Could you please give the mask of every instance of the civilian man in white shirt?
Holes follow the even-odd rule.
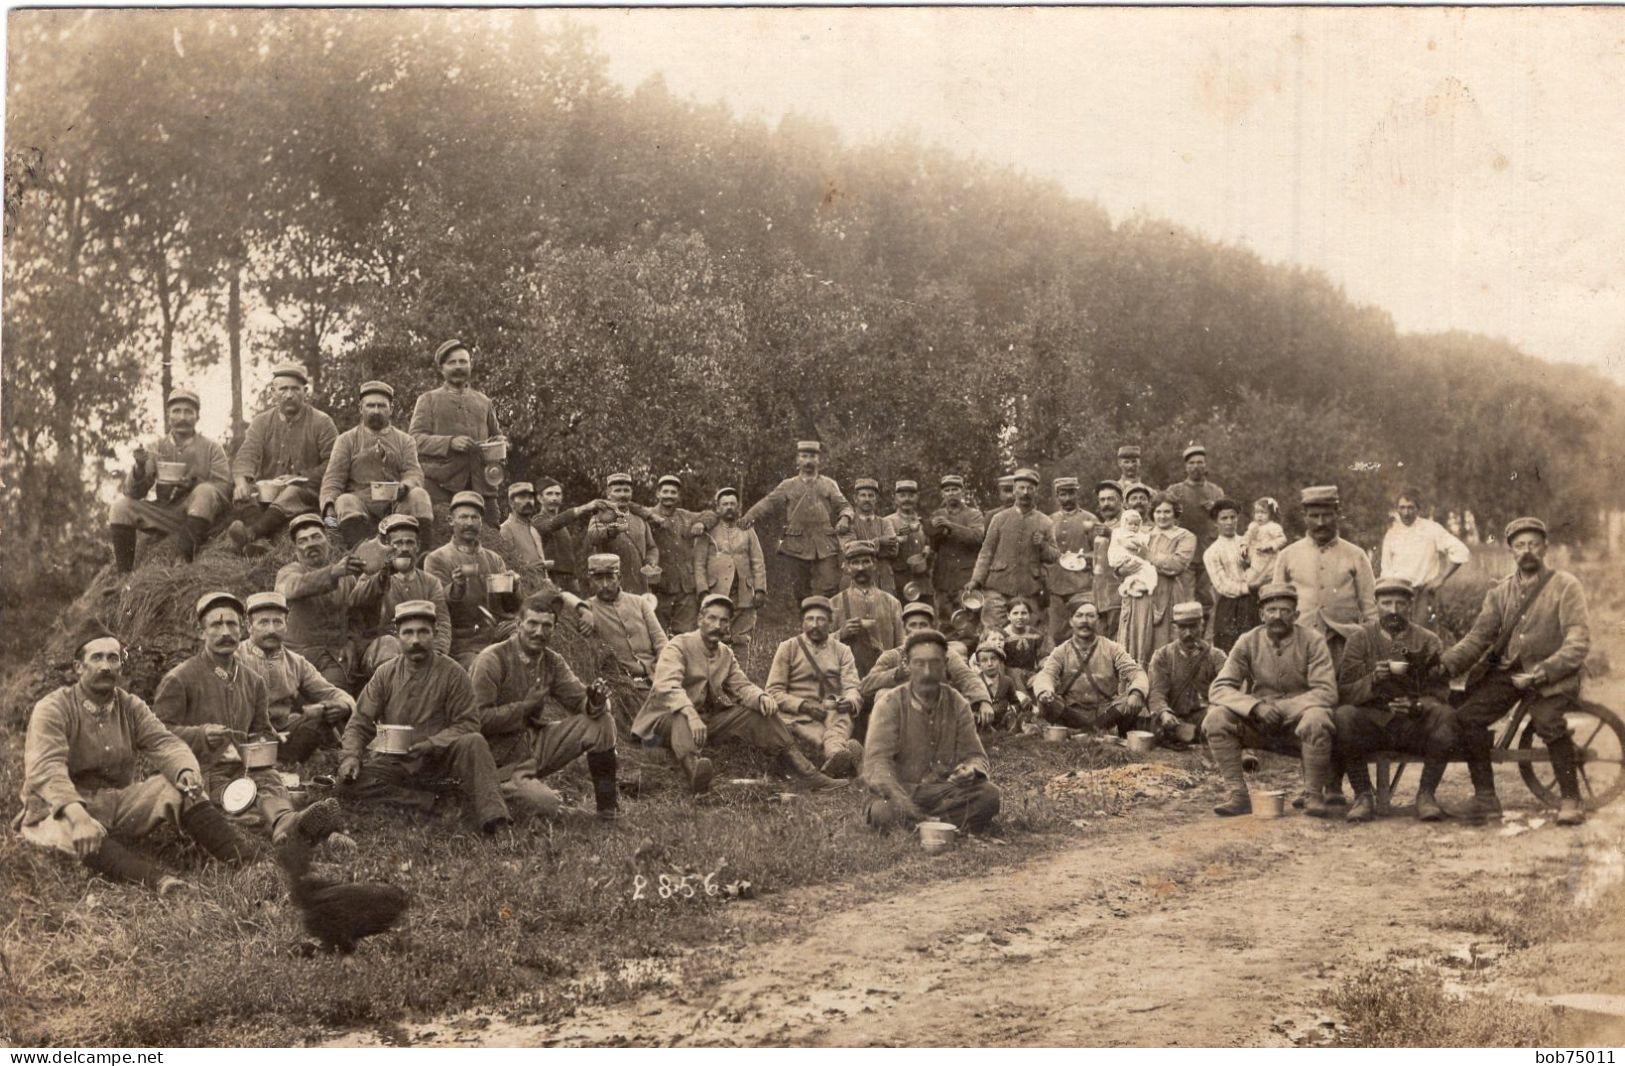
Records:
[[[1438,523],[1419,514],[1419,493],[1413,489],[1404,489],[1396,499],[1396,518],[1385,534],[1381,548],[1380,573],[1382,577],[1399,577],[1411,582],[1415,590],[1412,619],[1425,628],[1437,629],[1436,592],[1471,556],[1465,544]]]

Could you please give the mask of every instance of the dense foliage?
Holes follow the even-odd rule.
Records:
[[[1567,538],[1584,537],[1598,508],[1618,495],[1597,457],[1621,432],[1620,389],[1589,370],[1545,364],[1484,336],[1401,336],[1381,310],[1351,304],[1329,280],[1145,217],[1120,221],[1042,181],[902,138],[858,147],[796,116],[771,127],[673,97],[657,80],[628,93],[611,82],[589,35],[550,14],[504,11],[34,11],[12,20],[5,229],[4,512],[8,560],[69,556],[63,541],[99,523],[92,495],[114,446],[134,434],[150,397],[241,343],[252,360],[302,359],[317,376],[320,402],[349,425],[357,381],[386,376],[410,399],[435,380],[428,353],[450,334],[475,346],[478,378],[516,440],[516,474],[558,476],[578,498],[610,469],[687,473],[700,488],[733,481],[754,496],[787,470],[794,437],[821,436],[840,478],[966,472],[981,491],[1012,461],[1093,477],[1109,473],[1116,442],[1143,441],[1151,481],[1177,480],[1179,446],[1197,438],[1211,445],[1214,478],[1239,496],[1332,480],[1346,487],[1354,532],[1374,543],[1391,491],[1414,482],[1443,509],[1472,509],[1489,531],[1514,512],[1543,512]],[[235,279],[248,313],[235,326],[227,296]]]

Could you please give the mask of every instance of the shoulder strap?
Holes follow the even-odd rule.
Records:
[[[1498,665],[1502,660],[1513,636],[1526,613],[1555,574],[1555,570],[1547,568],[1533,588],[1524,597],[1496,644],[1489,652],[1486,658],[1491,664]]]
[[[797,636],[796,641],[797,645],[813,673],[818,686],[820,699],[827,699],[829,695],[827,680],[823,672],[819,667],[813,655],[812,649],[808,645],[804,636]]]

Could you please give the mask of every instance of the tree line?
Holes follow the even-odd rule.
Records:
[[[1562,536],[1580,539],[1620,491],[1596,457],[1625,430],[1619,387],[1591,370],[1539,361],[1496,339],[1462,333],[1405,336],[1381,310],[1352,303],[1330,279],[1148,217],[1120,219],[1044,180],[902,137],[854,146],[823,125],[791,115],[773,126],[673,96],[657,78],[628,92],[613,83],[588,31],[538,11],[31,11],[12,20],[5,201],[3,520],[8,563],[99,550],[96,490],[118,445],[136,434],[148,403],[207,364],[230,364],[237,428],[259,399],[243,392],[244,364],[299,359],[311,370],[318,401],[345,427],[356,421],[354,386],[373,376],[392,381],[404,404],[437,381],[429,353],[451,335],[474,347],[477,385],[496,399],[520,477],[553,476],[583,499],[611,469],[763,492],[789,468],[795,438],[818,436],[843,480],[963,473],[983,491],[1014,462],[1090,478],[1109,475],[1118,442],[1142,443],[1150,481],[1179,480],[1179,448],[1195,439],[1209,445],[1214,479],[1242,498],[1330,480],[1343,486],[1352,531],[1374,543],[1394,490],[1412,484],[1440,509],[1473,510],[1487,531],[1520,511],[1545,514]]]

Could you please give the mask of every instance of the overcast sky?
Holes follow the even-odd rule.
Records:
[[[1625,9],[1165,9],[1027,10],[962,9],[573,11],[568,17],[596,28],[615,77],[631,87],[660,71],[674,92],[775,121],[789,111],[825,119],[855,140],[871,140],[899,130],[1060,181],[1076,195],[1099,200],[1116,220],[1143,210],[1261,254],[1325,270],[1353,299],[1389,309],[1401,330],[1467,329],[1503,336],[1542,358],[1592,364],[1625,379]]]

